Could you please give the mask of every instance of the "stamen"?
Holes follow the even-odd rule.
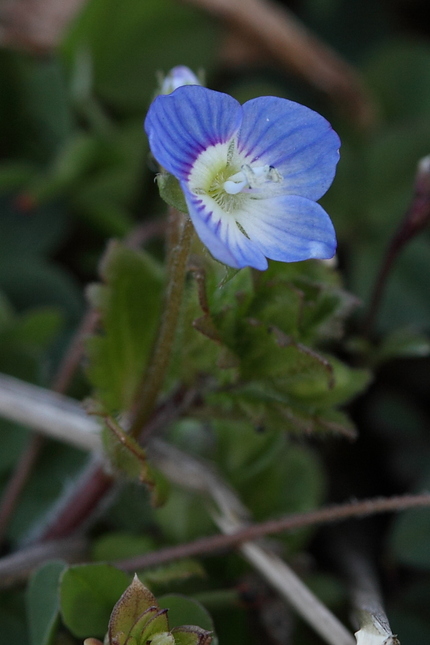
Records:
[[[280,183],[283,179],[281,175],[274,167],[269,165],[261,166],[257,166],[243,165],[240,171],[231,176],[228,180],[224,182],[223,187],[226,193],[234,195],[237,194],[245,188],[253,189],[262,186],[266,183],[271,182]]]

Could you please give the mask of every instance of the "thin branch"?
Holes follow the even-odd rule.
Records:
[[[68,397],[17,379],[8,375],[0,374],[0,414],[14,422],[22,424],[44,435],[88,451],[101,451],[100,427],[96,420],[89,417],[79,403]]]
[[[385,292],[389,276],[396,260],[409,241],[424,230],[428,226],[430,219],[430,155],[421,159],[418,164],[415,178],[414,191],[410,205],[392,238],[387,249],[378,272],[370,299],[367,313],[363,323],[363,332],[367,337],[372,334]]]
[[[197,491],[212,499],[216,508],[212,505],[206,506],[213,519],[227,537],[245,528],[249,518],[249,512],[235,492],[216,471],[205,463],[167,444],[154,441],[152,456],[156,464],[166,477],[185,488]],[[254,541],[245,541],[238,545],[242,554],[250,563],[280,594],[297,612],[330,645],[354,645],[354,640],[351,634],[315,595],[307,587],[278,555],[269,548]]]
[[[2,543],[10,520],[14,512],[22,492],[31,474],[39,456],[42,448],[45,443],[45,437],[39,434],[33,434],[30,438],[25,448],[19,458],[14,470],[5,487],[0,503],[0,544]]]
[[[430,493],[420,495],[409,495],[350,502],[313,511],[289,515],[279,519],[248,525],[228,535],[216,535],[199,539],[191,542],[163,549],[117,562],[118,566],[127,570],[142,569],[149,567],[157,566],[166,562],[186,557],[215,555],[224,550],[234,548],[243,543],[270,535],[296,530],[309,526],[328,524],[350,519],[364,517],[383,513],[404,511],[411,508],[430,507]]]
[[[0,14],[0,44],[4,47],[28,51],[33,54],[45,54],[50,52],[59,44],[64,30],[86,0],[27,0],[2,0]]]
[[[94,333],[99,321],[100,316],[98,312],[90,308],[84,315],[80,324],[75,333],[63,358],[56,374],[53,379],[51,387],[53,391],[61,394],[65,394],[69,388],[74,375],[79,367],[82,360],[85,347],[85,342],[90,334]]]
[[[17,506],[22,493],[31,475],[45,444],[45,438],[40,434],[36,433],[31,436],[18,461],[7,483],[0,502],[0,543],[2,542],[9,522]],[[74,374],[78,368],[83,355],[85,338],[92,332],[97,324],[99,317],[98,313],[90,308],[84,316],[80,325],[74,335],[55,375],[52,382],[52,390],[57,393],[65,393],[69,387]]]
[[[86,557],[88,545],[87,540],[82,537],[74,537],[62,540],[47,542],[43,544],[34,545],[7,556],[0,559],[0,589],[6,589],[25,582],[31,574],[40,564],[49,560],[58,558],[70,563],[82,561]]]

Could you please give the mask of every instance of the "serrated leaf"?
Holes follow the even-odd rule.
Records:
[[[104,335],[91,337],[88,344],[89,361],[88,374],[91,381],[96,388],[100,399],[109,411],[125,410],[130,407],[145,368],[159,316],[162,282],[162,271],[144,252],[130,250],[118,242],[112,242],[106,253],[101,270],[104,284],[91,292],[94,304],[100,311]]]
[[[103,637],[107,630],[111,611],[118,599],[129,583],[129,576],[123,572],[108,564],[73,565],[63,573],[60,583],[60,595],[61,611],[64,623],[77,638],[84,638],[90,634]]]
[[[53,641],[59,617],[60,606],[59,597],[59,580],[62,573],[67,566],[65,562],[60,560],[55,560],[47,563],[41,566],[31,577],[27,591],[27,599],[28,619],[31,645],[50,645]]]

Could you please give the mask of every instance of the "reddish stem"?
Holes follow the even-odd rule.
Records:
[[[251,524],[230,534],[205,537],[188,543],[166,548],[139,556],[128,559],[117,561],[115,565],[127,571],[133,571],[159,565],[172,560],[189,557],[214,554],[222,550],[235,548],[239,545],[268,535],[294,530],[308,526],[335,522],[341,520],[388,512],[398,511],[423,506],[430,506],[430,493],[421,495],[409,495],[386,498],[369,499],[357,502],[352,502],[308,512],[293,514],[279,519],[271,520],[258,524]]]

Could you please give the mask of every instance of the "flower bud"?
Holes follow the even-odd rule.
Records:
[[[177,66],[172,68],[161,82],[160,87],[159,94],[169,94],[179,87],[186,85],[201,85],[200,81],[194,73],[187,66]]]

